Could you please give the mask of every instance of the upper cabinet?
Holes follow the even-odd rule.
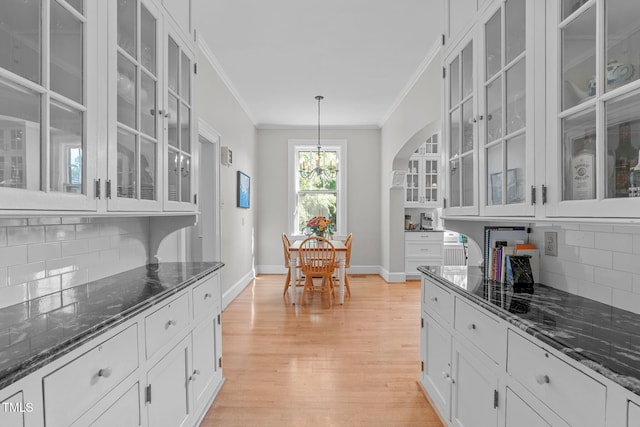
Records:
[[[4,24],[0,30],[0,213],[12,213],[25,210],[94,212],[123,211],[195,211],[193,132],[192,87],[194,68],[194,44],[190,34],[190,8],[186,7],[189,34],[174,29],[175,23],[159,0],[117,0],[106,2],[75,0],[33,0],[26,2],[0,2],[0,15]],[[184,22],[183,16],[175,21]]]
[[[97,15],[95,2],[41,0],[28,2],[0,1],[0,15],[3,23],[0,32],[0,209],[17,210],[37,209],[95,211],[98,205],[96,194],[96,107],[97,103],[96,84],[90,77],[97,75]]]
[[[567,0],[560,2],[547,1],[548,42],[547,47],[548,66],[547,167],[549,201],[546,214],[553,216],[637,217],[640,206],[640,167],[639,163],[640,131],[640,3],[623,0]]]
[[[409,159],[406,179],[405,194],[405,207],[437,207],[441,205],[440,201],[441,197],[439,187],[440,178],[439,175],[440,153],[440,134],[437,133],[430,136],[416,151]]]
[[[536,173],[538,152],[544,151],[544,143],[536,143],[536,135],[544,135],[544,114],[535,114],[540,109],[544,110],[544,97],[536,96],[536,84],[544,84],[544,40],[536,42],[534,35],[536,28],[544,33],[544,4],[530,0],[489,1],[474,17],[472,27],[456,45],[448,47],[444,66],[445,84],[445,167],[447,171],[447,200],[445,205],[447,215],[518,216],[536,216],[535,180],[544,178],[544,173]]]

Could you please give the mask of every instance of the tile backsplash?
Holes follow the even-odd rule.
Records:
[[[544,231],[554,231],[558,232],[558,257],[544,256],[544,250],[541,250],[540,279],[542,283],[623,309],[640,314],[640,226],[629,225],[577,224],[535,224],[532,228],[531,242],[544,249]]]
[[[124,218],[52,217],[22,218],[0,219],[0,307],[5,307],[33,298],[45,295],[146,264],[148,258],[150,225],[149,218]]]

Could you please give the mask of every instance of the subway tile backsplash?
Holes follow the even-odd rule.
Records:
[[[560,289],[640,314],[640,225],[576,224],[535,224],[532,228],[531,240],[540,248],[544,248],[544,231],[554,231],[558,232],[558,257],[545,256],[541,249],[540,278],[541,282]]]
[[[148,261],[149,218],[111,218],[69,217],[44,217],[40,218],[0,218],[0,307],[4,307],[73,287],[113,274],[143,265]]]

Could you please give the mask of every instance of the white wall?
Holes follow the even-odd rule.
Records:
[[[257,175],[256,130],[250,119],[224,83],[203,52],[199,49],[198,62],[198,72],[196,76],[196,115],[221,135],[220,145],[230,147],[233,153],[233,163],[230,167],[221,166],[220,177],[221,219],[221,261],[225,263],[222,276],[223,295],[234,292],[248,283],[253,274],[255,258],[254,245],[257,233],[257,221],[259,203],[256,197],[263,187]],[[238,169],[251,177],[251,192],[250,209],[241,209],[236,207],[236,176]],[[198,191],[208,191],[205,187]]]
[[[351,263],[353,271],[358,271],[377,272],[380,264],[380,216],[379,185],[381,177],[380,131],[375,129],[322,129],[322,139],[347,139],[347,221],[348,231],[354,235]],[[258,242],[257,248],[259,272],[272,273],[285,271],[281,238],[282,232],[288,232],[287,221],[288,189],[287,148],[289,139],[302,139],[317,140],[317,129],[258,129],[257,163],[260,189],[256,196],[260,207]]]
[[[432,58],[430,63],[403,100],[383,125],[381,135],[382,154],[381,181],[379,197],[382,203],[381,216],[381,263],[387,279],[392,281],[394,277],[404,278],[404,194],[402,189],[390,189],[389,180],[390,174],[394,167],[394,161],[410,138],[427,125],[437,121],[442,122],[443,96],[443,85],[441,57],[440,53],[436,53]]]

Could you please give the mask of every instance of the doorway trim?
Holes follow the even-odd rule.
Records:
[[[215,161],[213,165],[215,180],[215,185],[213,189],[213,205],[216,212],[214,224],[214,260],[222,260],[221,251],[221,220],[220,197],[220,146],[221,134],[200,117],[198,123],[198,143],[205,141],[213,145],[213,151],[215,154]],[[203,188],[199,188],[200,197],[202,197]],[[198,230],[201,225],[200,219],[197,224]],[[202,162],[203,158],[201,154],[200,161]]]

